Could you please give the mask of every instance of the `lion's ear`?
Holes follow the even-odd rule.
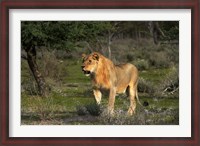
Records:
[[[98,61],[99,59],[99,55],[96,53],[93,54],[93,59]]]
[[[82,56],[82,58],[83,60],[86,56],[87,55],[83,53]]]

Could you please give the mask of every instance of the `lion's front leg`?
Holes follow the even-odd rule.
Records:
[[[93,89],[93,94],[94,92],[95,99],[98,105],[99,103],[100,105],[102,95],[100,91],[101,90],[95,89]]]
[[[111,88],[110,91],[109,96],[108,109],[108,113],[112,115],[113,113],[114,115],[114,107],[116,92],[116,88],[114,87],[115,88]]]

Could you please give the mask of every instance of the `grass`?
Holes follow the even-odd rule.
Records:
[[[61,86],[53,86],[51,93],[48,98],[42,98],[36,95],[31,95],[24,92],[22,93],[21,98],[22,103],[21,104],[22,124],[25,125],[64,125],[68,124],[73,125],[81,125],[79,124],[88,125],[108,125],[112,124],[121,125],[121,124],[125,125],[136,124],[134,125],[147,124],[151,125],[166,124],[178,124],[179,101],[177,97],[173,98],[162,98],[156,98],[152,95],[150,95],[143,93],[139,93],[139,97],[141,102],[147,101],[150,105],[144,108],[138,105],[137,108],[136,115],[129,117],[125,116],[129,106],[129,99],[123,95],[116,96],[115,109],[115,114],[113,118],[105,114],[104,111],[107,107],[108,99],[105,95],[103,97],[101,107],[96,107],[94,98],[92,92],[91,86],[90,79],[82,74],[80,67],[81,63],[76,61],[67,60],[63,62],[68,74],[61,79],[63,83]],[[166,69],[159,69],[142,71],[139,76],[154,83],[155,84],[159,84],[166,75],[170,72],[170,68]],[[24,76],[22,78],[26,81],[28,72],[28,68],[26,66],[23,71]],[[27,64],[23,63],[22,65],[24,66]]]
[[[81,70],[81,61],[79,60],[80,61],[67,60],[65,63],[66,68],[67,70],[67,74],[64,78],[64,81],[66,81],[66,83],[84,83],[88,82],[89,84],[90,80],[90,79],[84,76],[83,75],[82,71]]]
[[[160,82],[161,80],[166,77],[166,76],[171,70],[171,68],[165,68],[163,69],[151,69],[147,71],[145,70],[146,71],[141,71],[140,73],[140,77],[144,78],[145,79],[154,83],[155,84],[161,83]]]
[[[145,96],[141,96],[140,99],[141,102],[147,101],[149,104],[149,106],[144,108],[139,105],[137,107],[135,116],[133,116],[133,119],[142,116],[144,120],[142,123],[137,120],[133,122],[131,119],[123,121],[125,119],[127,119],[126,114],[129,104],[128,98],[117,97],[115,105],[115,117],[111,119],[108,115],[100,115],[100,110],[104,111],[107,104],[107,99],[104,98],[102,102],[101,108],[96,108],[94,100],[92,97],[63,97],[58,94],[54,94],[48,98],[44,98],[22,95],[22,124],[28,125],[37,124],[52,124],[56,125],[65,124],[86,124],[93,125],[114,124],[119,125],[124,124],[129,125],[132,121],[135,125],[139,125],[144,123],[149,125],[166,124],[179,124],[176,118],[178,113],[178,98],[167,99],[169,98],[157,99],[149,98]],[[79,113],[84,110],[81,108],[85,108],[86,111],[83,114]],[[77,106],[80,110],[78,112]],[[124,113],[121,115],[119,114]]]
[[[53,93],[52,95],[47,98],[41,98],[37,96],[31,96],[23,95],[22,93],[22,110],[21,108],[22,114],[22,124],[34,124],[32,123],[37,122],[39,123],[48,120],[58,120],[63,121],[64,119],[72,117],[72,116],[77,114],[76,111],[76,107],[81,105],[84,104],[91,102],[92,99],[90,98],[84,98],[84,99],[80,97],[69,97],[59,96],[59,94],[57,94]]]

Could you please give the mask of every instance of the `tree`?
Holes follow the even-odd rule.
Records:
[[[169,41],[174,40],[179,40],[179,21],[169,21],[167,22],[160,22],[160,26],[162,29],[165,35],[165,37],[160,39]]]
[[[36,81],[38,86],[39,94],[44,97],[48,95],[49,90],[48,85],[46,85],[44,77],[42,75],[39,70],[36,60],[37,53],[37,49],[41,49],[41,46],[45,46],[50,49],[52,48],[57,49],[62,49],[69,50],[74,48],[77,44],[77,42],[84,41],[85,41],[90,44],[93,43],[97,42],[98,39],[102,37],[109,26],[109,23],[99,22],[91,22],[83,21],[85,22],[77,21],[72,22],[70,21],[44,21],[46,22],[38,21],[22,21],[21,24],[21,41],[22,47],[26,52],[26,56],[23,56],[27,61],[30,69]]]
[[[157,44],[158,44],[160,40],[165,41],[178,40],[179,38],[179,22],[177,21],[164,21],[160,22],[156,21],[151,21],[147,24],[150,26],[148,26],[151,33],[153,37],[154,43]]]
[[[38,45],[42,45],[42,44],[46,38],[46,36],[42,31],[42,23],[39,23],[37,24],[33,22],[32,23],[26,22],[22,22],[22,30],[21,34],[22,48],[23,49],[26,51],[27,55],[25,58],[26,58],[30,69],[31,70],[36,81],[38,86],[39,92],[40,95],[44,96],[44,97],[48,95],[48,87],[47,87],[44,79],[38,68],[36,61],[36,54],[37,56],[36,47]]]
[[[37,83],[39,92],[40,95],[45,97],[48,95],[49,91],[48,84],[47,86],[44,78],[40,72],[36,61],[37,51],[38,48],[39,50],[41,46],[48,46],[49,49],[54,48],[56,49],[67,48],[67,41],[65,41],[69,39],[69,36],[68,36],[71,24],[70,22],[56,22],[50,21],[52,22],[32,21],[22,21],[21,26],[21,41],[22,47],[26,52],[26,57],[23,56],[24,59],[25,57],[27,61],[30,69]]]
[[[111,46],[112,40],[115,35],[116,32],[118,31],[120,22],[112,22],[108,23],[111,25],[108,27],[107,26],[108,36],[108,48],[107,46],[108,50],[108,56],[110,60],[111,58]]]

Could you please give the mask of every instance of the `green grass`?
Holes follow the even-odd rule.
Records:
[[[144,79],[152,82],[156,84],[159,83],[161,83],[159,82],[163,80],[162,79],[166,77],[166,76],[171,70],[171,68],[165,68],[163,69],[151,69],[147,71],[141,71],[140,73],[140,77],[144,78]]]
[[[66,68],[67,72],[67,74],[64,78],[64,81],[66,81],[66,83],[81,83],[90,82],[90,78],[87,77],[83,75],[81,67],[81,61],[77,61],[67,60],[65,63]]]

